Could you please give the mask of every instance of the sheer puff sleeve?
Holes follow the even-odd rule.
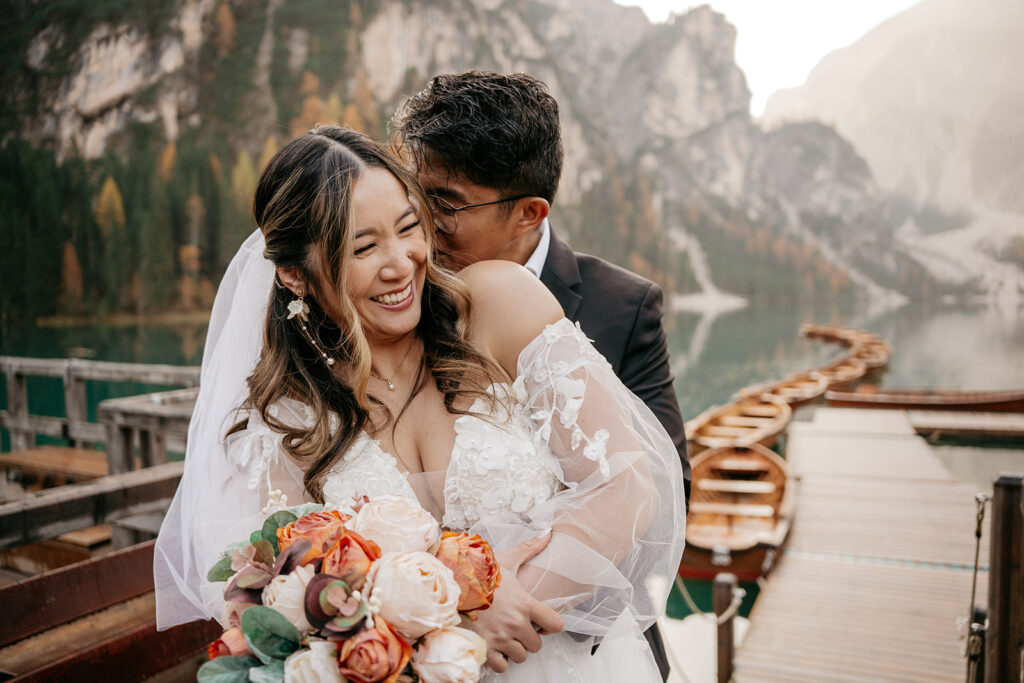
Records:
[[[606,360],[595,349],[577,325],[563,319],[549,326],[525,348],[519,358],[516,383],[524,387],[538,451],[549,453],[551,467],[564,487],[549,500],[534,507],[526,516],[526,524],[505,519],[483,519],[471,530],[491,540],[497,549],[505,549],[537,535],[540,529],[553,529],[550,545],[520,570],[519,579],[527,590],[563,615],[566,631],[601,637],[621,613],[629,611],[644,630],[661,614],[682,554],[685,528],[683,475],[675,446],[652,412],[621,383]]]

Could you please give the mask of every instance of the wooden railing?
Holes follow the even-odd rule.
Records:
[[[0,410],[0,427],[9,430],[12,451],[34,448],[36,434],[66,439],[72,447],[84,447],[101,441],[107,445],[111,474],[130,470],[134,442],[139,444],[144,467],[165,461],[166,437],[170,432],[184,438],[199,379],[199,367],[108,362],[73,359],[43,359],[0,356],[0,373],[5,374],[8,410]],[[127,382],[187,387],[183,390],[119,399],[109,399],[100,404],[98,423],[88,421],[85,385],[87,381]],[[28,376],[62,378],[66,417],[29,415],[27,381]]]

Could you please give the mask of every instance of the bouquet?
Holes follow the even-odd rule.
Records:
[[[490,547],[480,536],[442,531],[433,517],[413,500],[395,495],[364,501],[352,516],[314,504],[273,512],[246,542],[231,546],[208,573],[208,581],[225,581],[223,623],[230,626],[208,649],[210,660],[198,670],[199,682],[256,681],[386,683],[467,683],[479,680],[487,644],[474,632],[459,627],[463,617],[474,618],[474,611],[489,608],[501,574]]]

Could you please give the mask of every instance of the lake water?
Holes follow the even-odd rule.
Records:
[[[737,388],[815,367],[844,352],[840,346],[801,338],[797,332],[802,322],[838,324],[868,330],[888,340],[894,349],[888,370],[876,380],[884,387],[954,387],[966,389],[1024,389],[1024,312],[1000,312],[994,309],[909,306],[872,316],[853,307],[805,308],[760,305],[719,314],[668,313],[664,319],[681,410],[687,420],[712,405],[728,401]],[[79,354],[98,360],[199,365],[205,336],[205,325],[149,326],[16,327],[0,330],[0,355],[62,358]],[[30,383],[30,407],[35,413],[60,415],[63,406],[59,380],[39,380]],[[104,398],[151,389],[138,386],[89,383],[89,399],[93,406]],[[4,387],[0,383],[0,397],[6,406]]]
[[[1024,389],[1024,313],[1006,313],[984,308],[975,309],[909,306],[882,314],[870,314],[851,307],[816,309],[761,305],[719,314],[670,313],[664,318],[683,417],[689,419],[711,405],[726,402],[739,387],[819,366],[844,352],[839,346],[801,338],[798,333],[801,322],[847,325],[874,332],[890,342],[894,351],[887,371],[875,380],[885,387],[954,387],[968,389]],[[0,355],[63,357],[85,353],[96,360],[199,365],[206,326],[193,326],[16,328],[0,331]],[[979,490],[990,490],[992,476],[1002,470],[1024,471],[1024,443],[1020,448],[940,447],[937,454],[958,478],[978,485]],[[36,414],[62,415],[63,397],[59,380],[30,380],[30,410]],[[87,388],[93,418],[100,399],[159,389],[155,387],[90,382]],[[700,607],[710,610],[711,596],[709,582],[687,582]],[[669,614],[679,619],[690,612],[674,590],[669,602]],[[758,588],[751,584],[741,614],[747,614]],[[0,382],[0,404],[6,405],[5,387]],[[5,433],[3,448],[8,447]]]

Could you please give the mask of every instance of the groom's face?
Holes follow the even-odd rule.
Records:
[[[458,270],[477,261],[506,258],[508,250],[513,242],[516,214],[507,212],[513,202],[468,208],[463,210],[434,210],[437,260],[447,267]],[[415,169],[417,178],[428,198],[434,195],[456,208],[496,201],[505,197],[507,193],[491,187],[480,185],[451,172],[431,156],[427,156]],[[431,201],[431,207],[439,203]]]

